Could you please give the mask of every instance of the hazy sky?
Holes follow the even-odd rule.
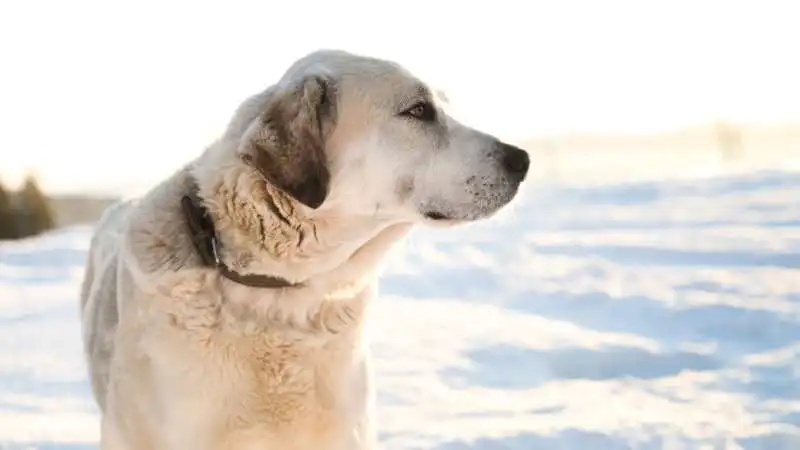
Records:
[[[142,1],[29,0],[0,2],[0,178],[15,184],[26,171],[37,172],[46,188],[63,191],[138,192],[195,156],[220,132],[240,100],[273,82],[295,58],[319,47],[338,48],[397,60],[434,85],[445,88],[460,119],[509,139],[569,130],[642,131],[722,118],[756,121],[800,119],[800,65],[798,59],[800,5],[795,2],[744,1],[554,0],[431,1],[221,1],[212,2]]]

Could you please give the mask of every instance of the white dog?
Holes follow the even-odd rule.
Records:
[[[418,223],[452,225],[489,217],[513,199],[529,168],[528,153],[466,126],[445,114],[426,85],[396,63],[337,51],[317,51],[298,60],[277,83],[242,103],[223,136],[193,161],[139,199],[115,205],[104,214],[92,241],[81,298],[84,341],[94,394],[102,412],[101,448],[108,450],[191,450],[234,449],[287,450],[350,450],[374,448],[369,354],[362,337],[365,308],[375,291],[377,267],[392,245]]]

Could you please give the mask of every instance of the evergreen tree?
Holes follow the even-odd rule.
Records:
[[[0,240],[13,239],[16,237],[17,221],[11,202],[10,196],[8,192],[0,182]]]
[[[48,199],[41,191],[35,178],[28,176],[25,181],[22,189],[20,193],[20,207],[22,214],[22,222],[21,231],[26,235],[34,235],[51,229],[55,226],[54,219],[54,215]]]

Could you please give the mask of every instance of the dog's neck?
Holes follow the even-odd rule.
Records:
[[[269,184],[252,168],[238,161],[224,170],[194,173],[198,184],[198,192],[213,221],[222,245],[220,256],[225,265],[241,274],[256,274],[282,278],[291,283],[313,284],[325,291],[358,282],[362,278],[371,276],[375,266],[382,260],[393,244],[407,232],[411,225],[389,223],[373,217],[343,217],[332,209],[311,210]]]

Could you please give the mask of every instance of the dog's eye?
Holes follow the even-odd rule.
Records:
[[[423,101],[416,104],[410,108],[404,111],[401,115],[407,116],[425,122],[431,122],[435,120],[436,116],[436,111],[433,105],[427,101]]]

